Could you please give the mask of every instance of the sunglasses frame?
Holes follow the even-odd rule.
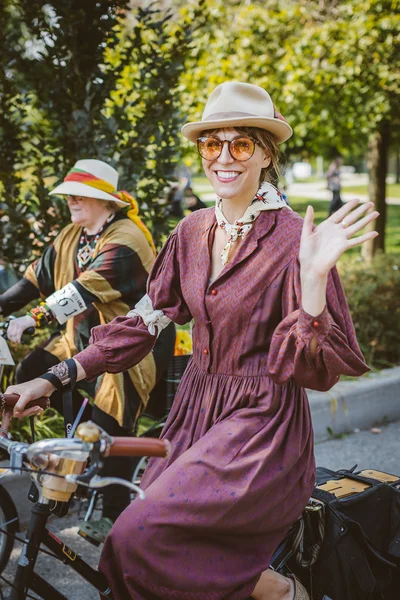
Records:
[[[258,144],[257,140],[249,136],[241,136],[236,138],[232,140],[221,140],[211,135],[209,136],[202,136],[196,139],[197,150],[200,156],[205,160],[211,161],[216,160],[221,156],[225,143],[229,144],[228,145],[228,151],[231,157],[235,160],[239,162],[246,162],[252,158],[254,154],[256,145]],[[251,140],[254,144],[253,151],[250,157],[243,160],[239,159],[232,155],[231,148],[231,144],[242,139]],[[215,140],[221,144],[220,152],[215,158],[209,159],[203,156],[202,155],[199,148],[200,142],[207,139],[211,139]]]

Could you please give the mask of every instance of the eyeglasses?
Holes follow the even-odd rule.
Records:
[[[206,160],[215,160],[220,157],[225,143],[228,143],[228,150],[231,157],[236,160],[242,162],[249,160],[254,155],[256,142],[254,139],[247,137],[240,137],[230,141],[228,140],[220,140],[214,137],[201,137],[197,139],[197,148],[200,156]]]

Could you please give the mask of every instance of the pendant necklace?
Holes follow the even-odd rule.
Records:
[[[91,261],[94,253],[95,248],[100,236],[104,229],[107,224],[111,222],[111,221],[115,216],[113,212],[107,219],[103,225],[100,229],[95,235],[93,239],[88,240],[86,228],[83,228],[82,233],[78,245],[77,256],[77,260],[79,268],[82,269],[86,267]]]

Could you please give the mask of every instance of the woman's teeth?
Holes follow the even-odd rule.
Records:
[[[226,179],[226,180],[235,178],[236,177],[241,174],[239,172],[229,171],[217,171],[217,176],[221,179]]]

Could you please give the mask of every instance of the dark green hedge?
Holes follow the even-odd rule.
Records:
[[[400,364],[400,254],[390,254],[386,255],[377,255],[370,266],[361,260],[353,259],[340,265],[339,269],[356,330],[358,340],[367,362],[371,367],[379,369]]]

